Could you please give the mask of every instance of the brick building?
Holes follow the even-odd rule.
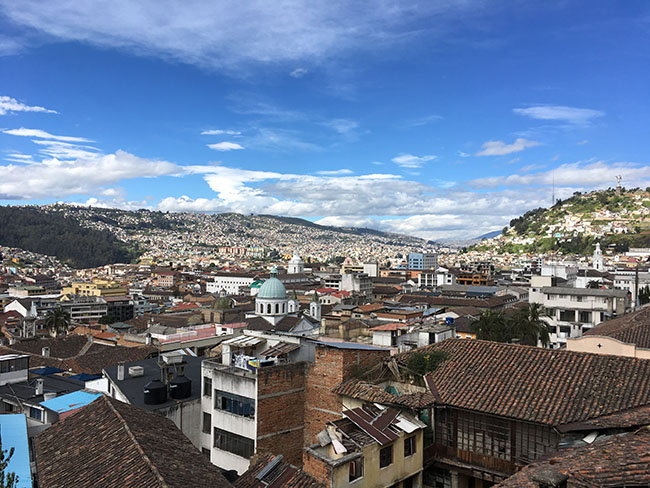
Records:
[[[313,444],[315,437],[322,429],[326,422],[342,418],[343,405],[341,397],[333,391],[336,386],[360,372],[368,369],[378,364],[384,358],[388,358],[390,354],[389,350],[366,345],[341,342],[333,342],[317,341],[314,363],[309,365],[307,372],[306,385],[305,428],[305,445]]]

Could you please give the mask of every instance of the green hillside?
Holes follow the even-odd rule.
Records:
[[[597,241],[603,248],[610,247],[617,252],[624,252],[633,247],[650,247],[650,188],[643,190],[637,188],[629,190],[621,189],[620,193],[613,189],[583,193],[577,193],[565,200],[558,200],[553,207],[530,210],[520,217],[511,220],[509,227],[504,228],[502,235],[482,242],[467,250],[490,250],[502,253],[516,253],[523,252],[538,253],[554,251],[564,254],[591,254]]]
[[[0,245],[22,249],[33,252],[54,256],[76,268],[94,267],[117,262],[129,262],[136,257],[138,253],[114,237],[113,233],[82,227],[75,219],[59,214],[49,214],[36,207],[0,207]]]

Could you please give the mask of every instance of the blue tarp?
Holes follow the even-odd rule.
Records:
[[[13,446],[14,452],[5,470],[5,473],[14,472],[18,478],[15,488],[32,488],[32,484],[29,452],[26,415],[22,414],[6,414],[0,416],[0,437],[2,441],[2,449],[9,451]]]
[[[72,410],[78,409],[91,403],[102,395],[99,393],[89,393],[82,390],[63,395],[40,403],[42,406],[60,414]]]
[[[40,375],[47,375],[64,372],[64,370],[58,368],[52,367],[41,367],[43,368],[39,368],[31,370],[30,369],[30,373]]]

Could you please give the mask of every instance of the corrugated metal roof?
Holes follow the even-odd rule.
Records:
[[[269,357],[276,357],[287,353],[295,350],[299,348],[300,344],[280,342],[273,346],[272,346],[261,353],[262,356]]]
[[[42,406],[58,413],[62,413],[80,408],[89,404],[102,395],[100,393],[94,394],[83,391],[78,391],[60,396],[50,400],[44,401],[40,403]]]
[[[262,343],[266,341],[266,339],[250,336],[242,335],[237,337],[236,337],[223,342],[222,344],[226,344],[232,346],[238,347],[242,347],[255,346]]]

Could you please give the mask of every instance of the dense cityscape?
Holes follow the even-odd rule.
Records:
[[[0,0],[0,488],[650,488],[650,97],[650,3],[643,1],[453,1],[269,2]]]

